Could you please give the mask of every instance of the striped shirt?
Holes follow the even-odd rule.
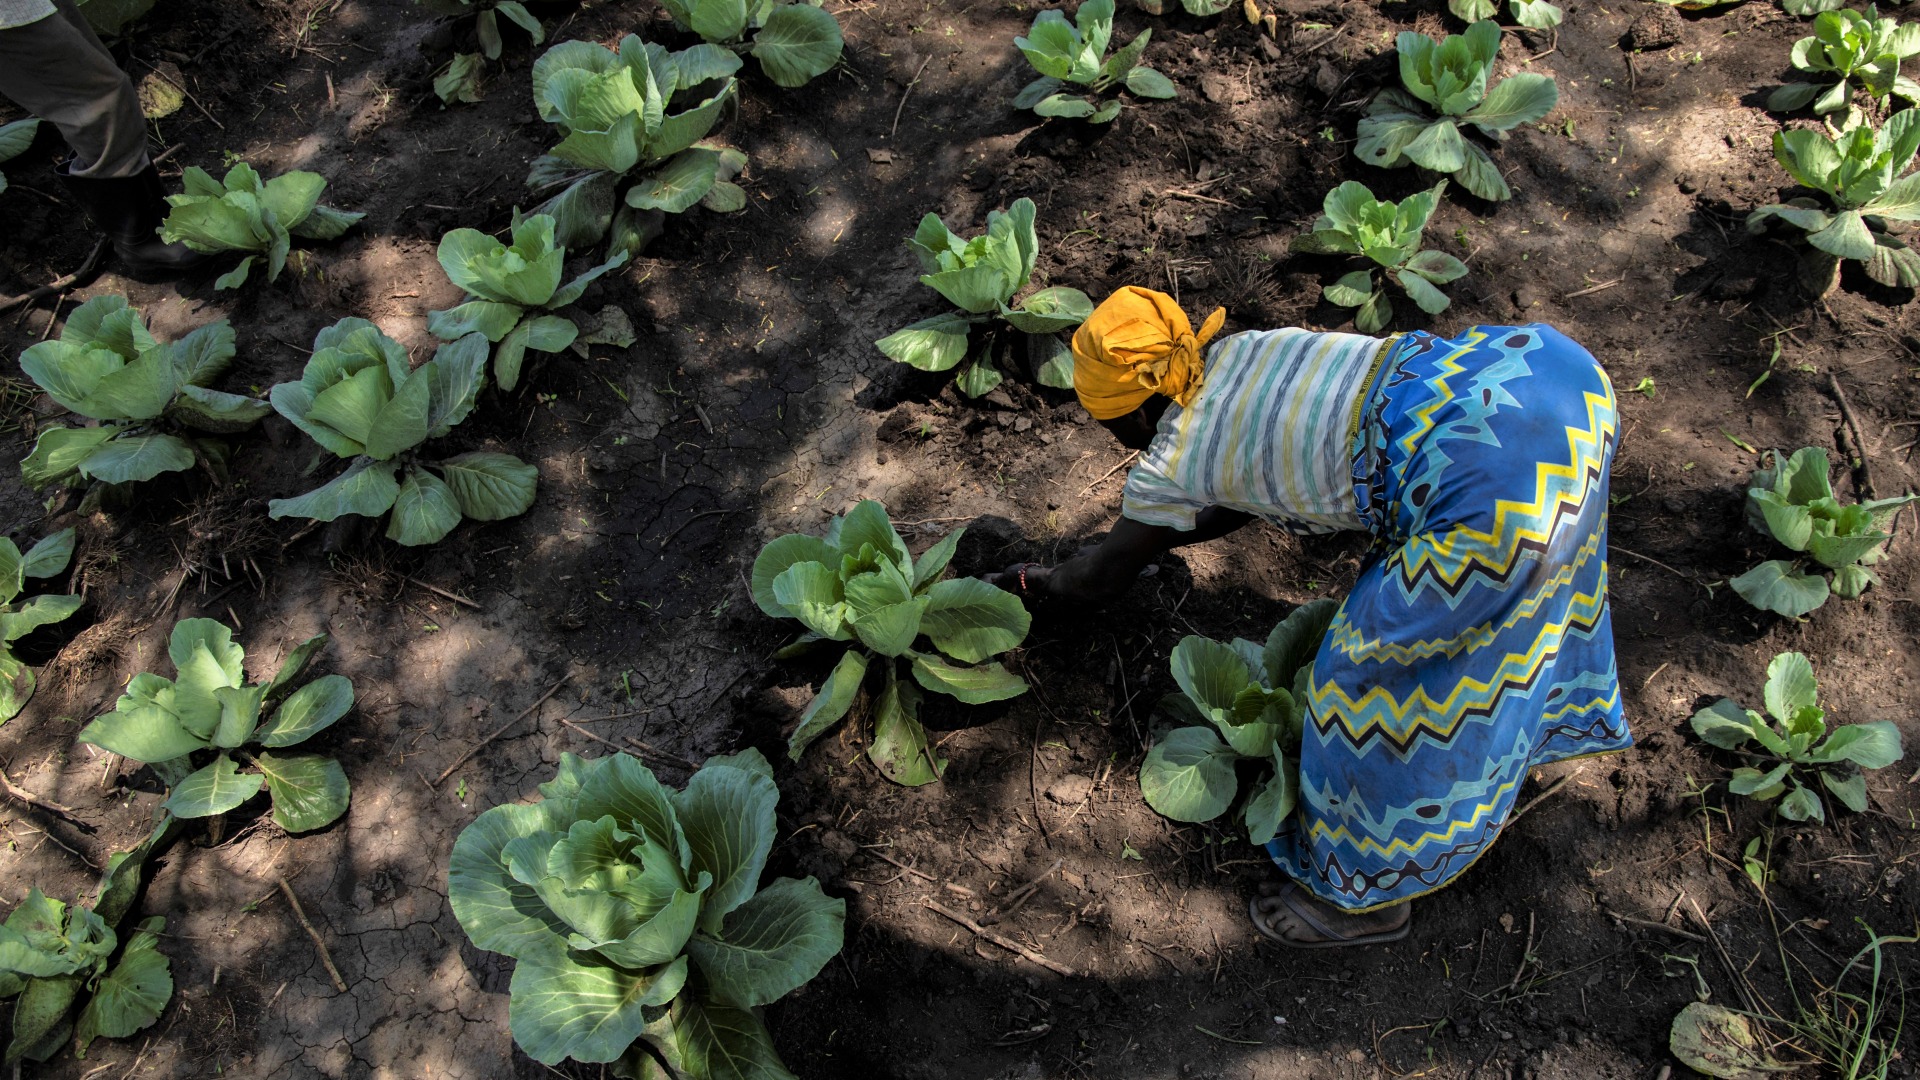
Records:
[[[1391,339],[1285,328],[1239,333],[1220,340],[1210,349],[1202,388],[1188,408],[1172,407],[1163,415],[1151,445],[1127,475],[1122,514],[1143,524],[1193,530],[1197,512],[1211,504],[1240,510],[1297,533],[1321,533],[1364,528],[1353,490],[1351,446],[1363,397]]]
[[[12,29],[31,24],[53,14],[55,9],[50,0],[0,0],[0,29]]]

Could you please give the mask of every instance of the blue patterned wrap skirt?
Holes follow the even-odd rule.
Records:
[[[1608,472],[1617,436],[1616,400],[1605,372],[1586,350],[1549,326],[1474,327],[1452,340],[1415,332],[1397,341],[1366,397],[1353,445],[1355,492],[1376,541],[1356,584],[1335,617],[1314,661],[1297,812],[1268,849],[1278,866],[1324,900],[1354,913],[1402,901],[1446,886],[1490,847],[1507,821],[1527,772],[1536,765],[1622,749],[1632,744],[1621,707],[1607,597],[1606,537]]]

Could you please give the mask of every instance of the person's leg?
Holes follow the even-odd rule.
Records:
[[[168,210],[164,187],[147,153],[145,124],[135,88],[88,26],[72,0],[53,0],[57,13],[21,27],[0,30],[0,93],[58,128],[74,154],[55,171],[74,198],[111,241],[123,270],[131,277],[150,280],[179,275],[205,262],[208,257],[181,244],[162,243],[157,231]]]
[[[137,177],[148,165],[145,125],[134,86],[91,30],[71,0],[54,0],[58,13],[25,26],[0,31],[0,94],[57,127],[73,152],[65,174],[75,179]]]
[[[1348,937],[1381,932],[1376,924],[1340,922],[1342,911],[1384,920],[1406,901],[1450,884],[1491,846],[1506,823],[1529,768],[1546,762],[1622,749],[1631,742],[1622,718],[1606,601],[1605,546],[1606,477],[1616,429],[1612,392],[1593,358],[1549,328],[1481,328],[1403,361],[1393,393],[1403,408],[1389,411],[1391,547],[1365,568],[1329,628],[1313,668],[1302,750],[1298,818],[1270,849],[1280,867],[1300,885],[1296,893],[1254,907],[1289,944],[1302,935]]]

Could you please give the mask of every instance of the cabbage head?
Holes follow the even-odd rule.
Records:
[[[474,945],[517,960],[510,985],[509,1024],[514,1041],[531,1057],[550,1066],[565,1059],[614,1064],[619,1075],[654,1078],[659,1057],[687,1080],[727,1077],[790,1078],[754,1010],[806,984],[841,949],[845,901],[827,897],[814,879],[776,878],[762,886],[761,875],[776,834],[777,789],[767,760],[752,749],[709,759],[680,792],[663,786],[641,762],[625,753],[588,761],[563,753],[556,778],[540,786],[540,801],[491,807],[460,834],[451,857],[448,884],[452,909]]]

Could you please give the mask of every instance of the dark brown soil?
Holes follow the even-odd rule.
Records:
[[[1786,189],[1767,147],[1778,121],[1758,109],[1804,23],[1758,2],[1676,19],[1656,4],[1569,2],[1561,31],[1508,34],[1501,67],[1552,73],[1561,105],[1495,153],[1517,196],[1497,207],[1451,191],[1428,234],[1472,266],[1438,319],[1399,305],[1398,329],[1541,320],[1560,327],[1604,360],[1622,397],[1610,565],[1622,682],[1637,745],[1623,755],[1544,769],[1531,791],[1566,780],[1452,888],[1417,904],[1409,941],[1360,951],[1290,953],[1254,934],[1244,905],[1273,868],[1229,828],[1176,827],[1145,808],[1135,779],[1180,636],[1260,636],[1294,604],[1345,590],[1364,550],[1356,539],[1298,540],[1260,529],[1172,555],[1106,611],[1044,613],[1016,661],[1036,691],[999,709],[928,708],[951,771],[942,785],[907,791],[879,779],[844,726],[796,765],[781,750],[821,671],[768,659],[789,632],[754,609],[743,576],[760,544],[870,497],[885,501],[917,549],[964,524],[961,572],[1067,555],[1113,521],[1125,454],[1064,395],[1017,379],[979,403],[881,357],[871,341],[938,308],[901,241],[929,210],[971,234],[990,210],[1027,195],[1040,205],[1041,284],[1169,288],[1195,313],[1224,304],[1231,328],[1345,324],[1318,292],[1345,264],[1286,253],[1330,186],[1351,177],[1397,199],[1432,178],[1361,168],[1350,149],[1365,98],[1395,77],[1393,33],[1459,29],[1441,3],[1280,2],[1274,37],[1241,17],[1121,14],[1122,32],[1153,28],[1147,59],[1181,88],[1098,131],[1036,120],[1006,103],[1030,76],[1010,41],[1032,21],[1027,4],[833,3],[848,40],[845,67],[799,91],[750,77],[724,139],[750,154],[743,214],[687,213],[632,267],[597,284],[582,306],[623,305],[641,331],[636,347],[547,360],[517,395],[493,395],[458,437],[518,453],[541,468],[540,501],[516,521],[468,524],[430,551],[349,537],[343,552],[265,514],[265,500],[306,489],[307,441],[276,418],[237,445],[231,488],[154,485],[130,510],[45,513],[13,469],[58,407],[29,393],[7,395],[0,501],[16,539],[78,525],[83,614],[23,642],[42,691],[0,737],[12,781],[73,808],[88,829],[5,803],[4,898],[80,891],[106,856],[139,836],[161,796],[150,777],[72,742],[133,673],[162,665],[172,622],[205,614],[236,625],[258,671],[312,632],[334,635],[325,664],[354,678],[360,707],[328,737],[355,785],[349,817],[321,834],[287,838],[262,816],[173,847],[139,911],[167,915],[178,995],[157,1026],[43,1076],[543,1077],[506,1034],[508,961],[468,946],[444,899],[452,839],[484,808],[529,797],[560,755],[637,748],[671,782],[708,755],[756,745],[780,763],[782,828],[774,870],[815,875],[849,903],[846,950],[810,986],[766,1011],[786,1062],[802,1078],[1649,1078],[1667,1065],[1667,1023],[1703,980],[1717,1003],[1740,1004],[1735,968],[1775,1010],[1792,1013],[1775,936],[1803,963],[1802,994],[1867,939],[1920,923],[1920,804],[1910,759],[1871,777],[1873,809],[1826,827],[1787,826],[1724,790],[1728,761],[1691,737],[1685,718],[1721,693],[1756,701],[1768,657],[1791,648],[1813,657],[1830,711],[1847,720],[1893,719],[1917,746],[1913,680],[1920,657],[1912,526],[1903,524],[1878,588],[1795,623],[1754,611],[1723,585],[1766,553],[1740,512],[1753,446],[1852,451],[1830,383],[1846,386],[1879,495],[1911,489],[1920,330],[1911,295],[1849,276],[1824,302],[1799,291],[1790,249],[1744,235],[1744,213]],[[232,390],[294,378],[316,329],[359,314],[424,355],[426,313],[458,299],[433,257],[448,228],[503,229],[550,132],[529,106],[526,41],[513,33],[482,104],[441,110],[429,79],[464,33],[399,0],[175,0],[120,47],[130,70],[179,63],[196,103],[155,125],[170,170],[239,154],[269,173],[304,167],[329,177],[328,202],[369,217],[272,287],[141,286],[107,274],[68,300],[124,290],[164,337],[225,316],[240,335]],[[18,292],[78,267],[91,243],[51,176],[52,135],[7,167],[0,275]],[[540,5],[554,39],[671,36],[659,10],[626,2]],[[1039,888],[990,928],[1076,972],[1063,977],[973,936],[925,902],[984,920],[1033,880]],[[290,878],[349,985],[339,994],[273,882]],[[1738,867],[1749,839],[1771,836],[1774,879],[1763,898]],[[7,363],[47,329],[43,306],[0,327]],[[564,679],[558,693],[436,785],[442,771]]]

